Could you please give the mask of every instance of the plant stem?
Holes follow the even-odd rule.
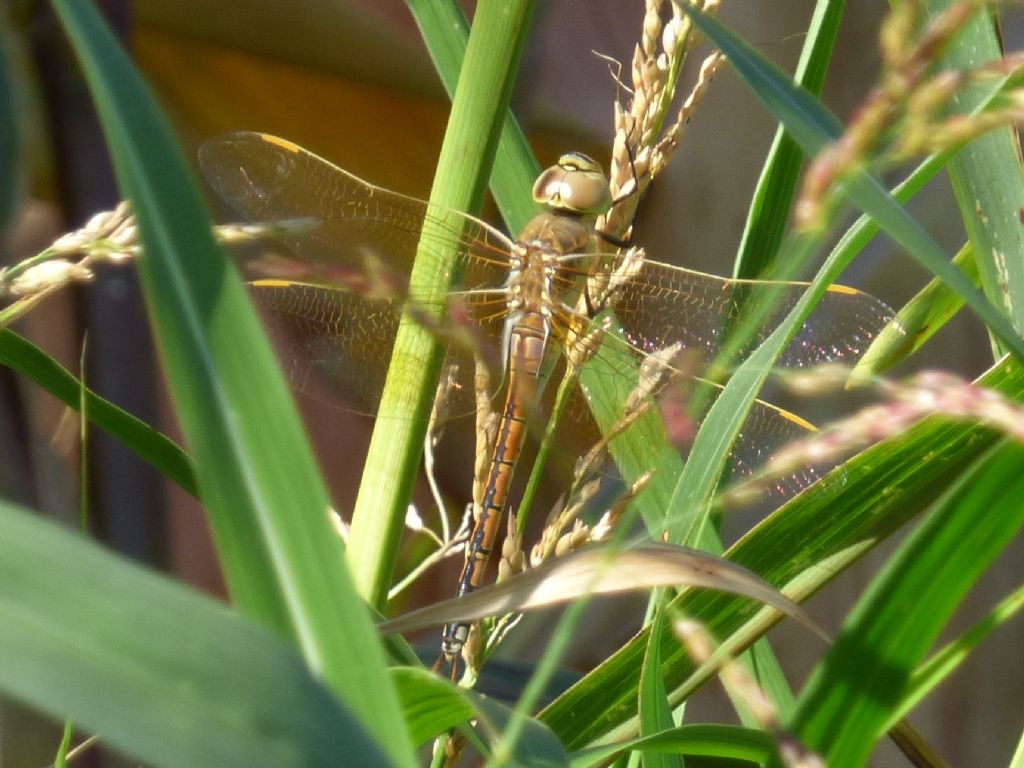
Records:
[[[371,605],[382,610],[386,601],[411,490],[415,478],[444,351],[429,332],[405,316],[400,325],[353,516],[348,557],[358,590]],[[484,0],[477,7],[430,198],[432,203],[445,208],[473,212],[481,207],[488,171],[506,112],[533,5],[532,0]],[[456,253],[421,247],[410,277],[410,296],[420,306],[430,306],[445,295],[452,280]],[[424,226],[424,242],[429,242],[428,226]]]

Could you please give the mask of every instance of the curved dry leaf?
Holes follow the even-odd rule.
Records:
[[[605,546],[591,547],[550,561],[498,584],[480,589],[466,596],[445,600],[410,612],[379,624],[378,629],[385,634],[415,630],[451,622],[472,622],[484,617],[531,610],[565,603],[584,596],[603,595],[660,587],[702,587],[745,596],[774,608],[795,619],[823,638],[825,634],[800,607],[754,573],[738,565],[706,553],[670,544],[647,543],[626,549]]]

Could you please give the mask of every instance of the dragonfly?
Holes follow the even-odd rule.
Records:
[[[313,220],[311,231],[282,237],[295,257],[260,265],[263,277],[252,282],[256,301],[288,327],[284,364],[294,387],[306,391],[316,370],[336,379],[346,394],[345,408],[368,414],[376,413],[398,322],[410,305],[403,287],[418,249],[455,248],[452,272],[462,280],[442,302],[455,307],[474,335],[502,352],[505,397],[478,513],[468,540],[456,590],[462,596],[479,587],[509,498],[509,489],[537,394],[544,361],[584,335],[602,310],[611,309],[615,328],[601,343],[634,379],[639,362],[673,345],[713,362],[744,300],[760,288],[775,290],[775,311],[750,338],[751,349],[768,336],[777,320],[797,302],[806,284],[731,280],[645,259],[612,289],[598,293],[594,286],[607,286],[619,255],[594,229],[595,218],[613,203],[601,165],[583,154],[567,153],[538,177],[532,195],[543,208],[514,240],[481,220],[370,184],[291,142],[265,134],[241,132],[210,139],[200,150],[200,166],[215,191],[248,220],[266,222],[306,218]],[[857,358],[893,314],[869,294],[834,285],[778,361],[782,367],[801,367]],[[450,414],[475,409],[473,350],[452,342],[446,354],[457,362]],[[750,418],[790,434],[810,424],[758,401]],[[450,662],[468,639],[468,624],[451,623],[442,630],[441,652]]]

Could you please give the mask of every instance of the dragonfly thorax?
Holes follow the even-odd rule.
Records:
[[[551,315],[552,293],[552,280],[558,268],[557,255],[535,243],[517,243],[512,253],[507,289],[508,296],[507,303],[509,314],[506,324],[514,324],[514,318],[526,314],[536,314],[548,319]]]

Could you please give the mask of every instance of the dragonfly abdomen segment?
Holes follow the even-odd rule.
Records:
[[[508,390],[489,466],[487,480],[477,519],[467,544],[465,561],[458,581],[457,594],[462,597],[479,586],[493,547],[508,498],[509,490],[524,440],[529,413],[536,403],[537,377],[545,353],[550,323],[543,312],[524,311],[517,318],[509,336],[508,365]],[[453,622],[445,627],[442,637],[442,651],[449,656],[459,652],[467,634],[467,625]]]
[[[523,313],[510,335],[508,390],[490,463],[479,516],[467,547],[467,555],[458,588],[459,594],[465,594],[479,586],[483,570],[493,546],[508,497],[508,493],[524,439],[529,410],[533,407],[537,389],[537,375],[545,352],[548,330],[548,321],[542,314]]]

